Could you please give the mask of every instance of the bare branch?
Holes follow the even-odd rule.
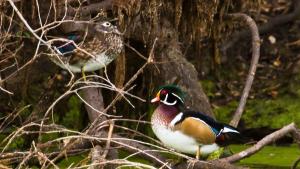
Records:
[[[189,161],[181,163],[177,166],[172,167],[175,169],[241,169],[242,167],[235,166],[227,162],[221,161],[202,161],[196,160],[198,161]]]
[[[245,150],[231,156],[221,159],[219,160],[223,161],[230,162],[230,163],[238,161],[242,159],[250,156],[259,151],[265,146],[281,138],[287,134],[290,133],[293,135],[295,140],[300,141],[300,133],[298,130],[298,129],[294,123],[292,123],[266,136],[254,145],[251,147]]]
[[[103,166],[100,167],[98,163],[99,163],[105,160],[105,159],[101,157],[101,155],[103,151],[102,147],[100,145],[96,145],[96,146],[92,148],[91,153],[91,167],[90,165],[89,169],[99,169]]]
[[[270,19],[268,22],[260,26],[258,26],[259,34],[263,34],[268,32],[277,27],[280,25],[281,25],[294,21],[299,18],[300,12],[300,1],[298,0],[293,0],[293,11],[290,13],[282,15],[280,15]],[[244,38],[250,37],[249,34],[250,33],[248,29],[247,30],[243,30],[239,32],[234,33],[229,39],[222,43],[221,47],[221,51],[224,53],[226,53],[226,51],[240,40]]]
[[[104,106],[102,93],[100,88],[86,88],[82,90],[83,94],[83,99],[90,105],[85,104],[85,107],[87,111],[89,118],[90,122],[93,122],[101,113],[97,112],[100,111],[102,111],[104,110]],[[104,117],[106,116],[101,117],[104,118],[103,120],[107,119]],[[98,110],[98,111],[93,110],[95,109]]]
[[[253,82],[258,62],[260,55],[260,40],[258,31],[257,26],[255,22],[252,18],[245,14],[239,13],[237,13],[228,15],[234,18],[239,18],[244,20],[250,28],[252,37],[252,58],[250,67],[246,83],[240,100],[239,105],[230,123],[233,126],[237,127],[238,124],[243,112],[249,93]]]
[[[109,151],[108,151],[110,147],[111,141],[112,136],[114,127],[114,121],[110,120],[109,121],[109,127],[107,140],[106,144],[105,149],[102,156],[103,158],[104,159],[105,159]]]

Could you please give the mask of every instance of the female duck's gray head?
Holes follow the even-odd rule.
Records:
[[[107,33],[112,33],[120,35],[122,35],[122,33],[118,30],[116,26],[112,25],[110,22],[106,21],[102,22],[98,24],[96,24],[95,29],[97,31],[102,32],[106,34]]]

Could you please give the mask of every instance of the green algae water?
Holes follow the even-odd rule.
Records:
[[[248,158],[246,158],[242,160],[235,164],[252,168],[273,169],[290,169],[291,167],[294,163],[300,156],[300,151],[299,147],[295,144],[288,146],[267,146],[265,147],[260,151],[254,155]],[[251,146],[241,145],[230,145],[229,148],[233,153],[237,153],[248,148]],[[296,167],[300,169],[300,166]]]
[[[274,146],[270,145],[265,147],[254,155],[233,164],[241,166],[248,167],[252,169],[290,169],[294,163],[300,156],[300,148],[295,144],[287,146]],[[84,154],[75,156],[61,161],[58,165],[61,168],[67,168],[74,163],[75,167],[77,163],[81,163],[87,158],[88,154]],[[227,147],[234,153],[237,153],[250,147],[250,145],[231,145]],[[139,162],[139,163],[151,165],[151,163],[139,157],[134,157],[128,160],[132,161]],[[123,166],[122,169],[127,169],[142,168],[140,167],[133,167],[135,166],[127,167]],[[118,155],[125,156],[129,154],[121,151],[122,152]],[[84,163],[89,164],[87,161]],[[297,169],[300,168],[298,165]]]

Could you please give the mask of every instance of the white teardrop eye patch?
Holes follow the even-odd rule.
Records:
[[[109,22],[105,22],[101,24],[106,27],[110,27],[111,25],[111,23]]]

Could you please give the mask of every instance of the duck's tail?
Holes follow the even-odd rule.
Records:
[[[240,134],[240,133],[237,128],[234,127],[226,124],[224,124],[224,127],[221,133],[235,133]]]
[[[229,144],[233,142],[242,142],[243,138],[239,131],[238,130],[238,129],[232,126],[225,124],[224,123],[224,128],[222,129],[220,134],[218,135],[216,140],[217,144],[221,145],[225,145]]]

